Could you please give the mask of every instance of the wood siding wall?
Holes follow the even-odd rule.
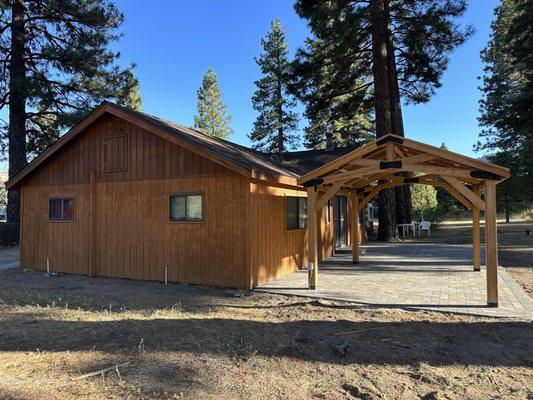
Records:
[[[248,287],[245,239],[245,219],[248,179],[234,175],[97,183],[97,210],[96,275],[112,277],[163,281],[165,266],[169,268],[168,281],[243,288]],[[24,186],[22,197],[23,204],[22,239],[22,266],[45,270],[48,257],[52,271],[89,274],[89,184],[60,186]],[[182,193],[201,192],[204,196],[204,222],[169,222],[168,199],[169,193]],[[52,222],[48,220],[48,199],[53,196],[74,196],[76,203],[76,222]]]
[[[305,189],[277,187],[252,182],[250,186],[251,232],[251,244],[252,286],[260,285],[307,266],[308,261],[307,244],[307,229],[287,231],[285,217],[285,196],[307,197]],[[318,213],[319,228],[319,261],[333,255],[334,244],[333,215],[333,208],[330,204],[331,222],[327,224],[325,206]]]
[[[285,217],[285,196],[307,197],[304,191],[271,186],[252,182],[250,186],[251,232],[250,243],[253,287],[275,279],[303,267],[307,264],[307,229],[287,231]]]
[[[243,288],[248,288],[277,278],[307,265],[307,230],[285,231],[285,196],[307,196],[303,189],[272,186],[249,180],[212,161],[163,139],[133,124],[111,115],[104,115],[58,153],[32,173],[22,184],[21,266],[45,270],[47,258],[52,271],[69,273],[90,274],[91,253],[95,261],[97,276],[164,281],[164,269],[168,267],[170,281]],[[199,192],[204,193],[204,222],[168,222],[168,194]],[[48,202],[51,197],[74,197],[76,220],[72,222],[53,222],[48,220]],[[333,255],[333,212],[331,223],[326,225],[324,208],[319,217],[321,229],[319,259]],[[91,248],[91,171],[95,171],[96,209],[94,244]]]
[[[186,176],[195,176],[214,175],[231,173],[228,169],[197,154],[179,146],[173,144],[133,124],[112,115],[105,114],[75,139],[64,147],[59,153],[40,167],[28,179],[24,185],[56,185],[78,183],[89,183],[90,171],[95,170],[98,181],[111,181],[140,180]]]

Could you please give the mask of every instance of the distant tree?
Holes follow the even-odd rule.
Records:
[[[133,66],[122,68],[117,65],[118,53],[110,50],[109,45],[121,36],[116,32],[123,20],[123,16],[111,1],[103,0],[1,0],[0,8],[0,109],[9,108],[9,121],[0,127],[3,138],[3,150],[8,149],[9,177],[12,177],[27,165],[27,152],[36,154],[42,151],[66,128],[71,126],[105,98],[120,102],[138,82],[131,71]],[[20,197],[17,191],[10,191],[7,211],[8,221],[15,222],[19,220]]]
[[[446,211],[449,211],[455,206],[457,202],[454,198],[447,190],[440,187],[436,189],[436,192],[438,204]],[[441,143],[440,149],[444,150],[448,150],[448,149],[445,143]]]
[[[232,133],[229,123],[231,119],[227,112],[226,106],[222,100],[217,78],[215,72],[210,68],[203,77],[201,86],[197,93],[198,102],[197,109],[197,114],[194,118],[194,124],[195,128],[208,135],[224,139]]]
[[[503,151],[488,156],[489,161],[496,164],[505,166],[510,169],[511,177],[498,184],[497,195],[497,210],[505,212],[506,223],[510,222],[510,213],[523,211],[533,207],[533,202],[529,194],[529,189],[524,187],[525,177],[528,168],[524,165],[523,160],[514,153]]]
[[[4,209],[5,210],[7,206],[7,191],[3,182],[0,182],[0,209]]]
[[[486,150],[494,154],[491,158],[511,168],[514,177],[498,186],[499,191],[507,197],[505,201],[509,206],[521,204],[524,195],[533,202],[533,30],[533,2],[524,0],[503,0],[495,10],[495,19],[492,25],[492,31],[489,42],[481,54],[485,66],[481,89],[483,95],[480,105],[481,115],[478,122],[485,128],[480,135],[481,140],[476,147],[477,151]]]
[[[255,121],[253,130],[249,136],[255,148],[271,153],[277,154],[281,158],[286,149],[295,148],[297,141],[297,136],[290,133],[297,129],[298,121],[297,115],[293,110],[297,102],[288,91],[290,80],[290,65],[288,59],[288,47],[285,40],[285,35],[280,20],[276,19],[271,24],[271,28],[266,39],[262,39],[261,42],[264,52],[255,60],[259,67],[263,76],[255,82],[257,89],[252,98],[253,108],[260,113]]]
[[[411,189],[413,217],[418,220],[422,220],[430,214],[437,206],[437,191],[433,186],[429,185],[418,184],[413,186]]]
[[[140,92],[140,87],[139,83],[134,74],[132,70],[125,71],[125,80],[128,84],[119,87],[120,91],[116,93],[117,99],[118,104],[136,111],[142,111],[142,98]]]
[[[470,28],[462,29],[455,21],[465,13],[466,0],[297,0],[295,7],[298,14],[308,20],[313,36],[312,40],[317,46],[308,46],[315,54],[302,53],[300,64],[304,71],[301,75],[309,84],[301,83],[300,87],[308,87],[312,96],[314,74],[305,71],[322,70],[329,83],[324,89],[316,92],[321,96],[315,100],[319,107],[327,108],[331,101],[349,95],[353,98],[346,104],[353,114],[366,107],[362,103],[372,102],[374,112],[377,137],[392,133],[403,136],[404,132],[401,105],[401,96],[406,102],[419,103],[427,102],[438,88],[451,51],[464,42],[471,32]],[[379,195],[379,222],[378,239],[383,240],[393,240],[396,236],[395,222],[410,222],[409,186],[402,186],[394,189],[383,189]],[[369,87],[373,87],[373,91],[369,93]]]

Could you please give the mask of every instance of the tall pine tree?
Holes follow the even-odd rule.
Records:
[[[9,108],[9,122],[0,127],[3,137],[3,148],[8,147],[9,177],[14,177],[27,163],[28,151],[36,153],[41,152],[62,132],[105,98],[123,103],[138,84],[130,68],[121,68],[116,64],[119,54],[109,49],[109,44],[119,38],[117,31],[124,18],[111,1],[104,0],[1,0],[0,6],[0,109]],[[19,220],[20,197],[17,191],[10,191],[8,197],[8,220],[15,223]]]
[[[299,49],[292,64],[293,78],[291,89],[305,105],[305,114],[309,122],[305,130],[305,144],[307,148],[318,149],[351,146],[360,146],[370,141],[374,136],[374,128],[371,114],[372,106],[370,95],[372,87],[372,82],[363,77],[363,73],[356,71],[363,66],[340,55],[337,51],[343,51],[348,44],[339,45],[348,35],[328,35],[323,37],[312,37],[307,39],[304,47]],[[344,69],[334,63],[343,62]]]
[[[210,68],[203,77],[201,86],[197,93],[198,102],[197,109],[197,114],[194,119],[194,124],[195,128],[208,135],[221,138],[225,138],[230,135],[232,131],[229,125],[230,117],[227,112],[226,106],[222,100],[217,78],[215,72]]]
[[[505,209],[508,219],[510,211],[516,211],[533,203],[533,29],[533,2],[524,0],[503,0],[495,10],[496,17],[492,25],[492,33],[488,44],[481,54],[482,60],[486,63],[481,88],[483,95],[480,105],[481,114],[479,121],[484,128],[480,135],[481,140],[476,147],[477,150],[486,150],[493,153],[488,157],[492,161],[508,166],[511,170],[511,178],[499,185],[498,200],[501,209]]]
[[[352,111],[370,100],[373,104],[377,137],[391,133],[404,136],[401,106],[401,97],[406,102],[419,103],[428,101],[439,86],[442,75],[447,65],[449,52],[464,42],[471,32],[470,28],[463,29],[454,21],[466,11],[466,0],[326,0],[318,2],[311,0],[298,0],[295,7],[298,14],[308,20],[313,36],[312,40],[320,43],[319,52],[312,57],[303,57],[301,61],[309,69],[329,71],[332,83],[328,94],[317,99],[318,104],[325,99],[329,101],[349,95],[360,102],[353,101],[347,105]],[[378,198],[379,210],[379,227],[378,236],[380,240],[390,240],[396,237],[395,223],[410,221],[409,187],[381,190]],[[368,87],[373,86],[373,91],[369,94]],[[323,102],[325,108],[329,105]]]
[[[288,56],[288,47],[285,40],[285,35],[280,20],[276,19],[271,24],[271,29],[266,39],[262,39],[261,42],[264,52],[255,60],[264,76],[255,82],[257,89],[252,98],[253,108],[260,113],[254,124],[253,130],[249,136],[253,143],[255,148],[275,154],[281,159],[285,151],[290,148],[295,148],[297,136],[291,133],[297,128],[298,122],[297,114],[293,110],[297,102],[288,91],[291,77]]]

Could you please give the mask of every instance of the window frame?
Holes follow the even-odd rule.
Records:
[[[72,223],[77,221],[77,201],[75,196],[69,195],[59,196],[49,197],[48,206],[48,220],[49,222]],[[51,218],[50,212],[51,210],[51,204],[52,200],[61,200],[61,213],[62,217],[60,218]],[[73,214],[74,214],[72,219],[63,218],[65,212],[64,205],[66,200],[70,200],[74,201],[74,210]]]
[[[305,227],[300,227],[300,199],[305,199],[306,202],[308,202],[308,198],[303,196],[293,196],[285,195],[284,219],[285,229],[286,232],[291,232],[304,231],[308,229],[308,220],[309,222],[308,207],[306,213],[307,217],[305,221]],[[290,229],[288,228],[287,219],[287,199],[291,198],[298,200],[296,202],[297,206],[296,211],[297,223],[298,227]]]
[[[168,223],[205,223],[205,192],[173,192],[168,194]],[[172,219],[171,212],[171,202],[173,197],[186,197],[186,209],[185,211],[187,215],[188,202],[187,197],[191,196],[201,196],[201,213],[202,211],[201,219]]]

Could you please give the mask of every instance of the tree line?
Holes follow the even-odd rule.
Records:
[[[250,136],[255,148],[274,154],[281,160],[286,151],[295,147],[298,138],[294,133],[298,125],[294,108],[297,100],[303,102],[308,123],[304,131],[305,147],[330,149],[341,146],[361,146],[373,138],[391,134],[404,136],[401,102],[423,103],[428,101],[439,86],[451,52],[472,34],[471,26],[462,27],[457,21],[466,12],[466,2],[462,0],[411,0],[407,1],[385,0],[297,0],[294,7],[298,15],[307,21],[311,33],[304,46],[298,49],[293,60],[288,59],[288,48],[280,20],[273,21],[268,35],[261,42],[264,51],[256,60],[261,72],[261,78],[255,82],[257,89],[252,99],[253,108],[259,112]],[[378,196],[378,239],[387,241],[397,237],[396,223],[411,223],[411,197],[409,185],[381,190]]]
[[[251,102],[258,114],[249,137],[255,147],[282,161],[284,153],[302,145],[310,149],[331,149],[344,146],[360,146],[375,138],[391,133],[404,136],[402,104],[428,102],[440,86],[451,52],[466,41],[473,32],[472,26],[464,26],[459,22],[468,7],[465,0],[298,0],[293,4],[297,14],[308,23],[310,34],[291,60],[281,21],[273,20],[269,32],[261,41],[263,51],[256,59],[260,74]],[[118,64],[120,54],[108,48],[121,36],[118,32],[124,17],[110,0],[0,0],[0,109],[9,109],[9,120],[0,125],[4,153],[9,158],[9,177],[13,176],[27,164],[28,158],[40,153],[99,102],[107,98],[134,109],[140,109],[139,83],[134,74],[134,64],[122,69]],[[510,166],[514,177],[500,185],[500,203],[511,210],[528,203],[531,198],[531,76],[532,8],[530,0],[503,0],[496,12],[491,39],[481,56],[487,67],[483,76],[480,124],[484,127],[477,149],[490,151],[491,161]],[[204,76],[198,94],[198,110],[194,120],[195,128],[207,134],[223,138],[231,134],[230,116],[222,99],[215,72],[210,69]],[[382,190],[378,196],[379,216],[379,240],[395,239],[395,224],[411,221],[411,198],[409,186]],[[18,193],[9,191],[8,220],[18,221],[20,199]],[[298,128],[300,116],[295,112],[297,101],[306,107],[303,116],[307,122],[301,135]],[[527,183],[529,189],[518,198],[516,188]]]

